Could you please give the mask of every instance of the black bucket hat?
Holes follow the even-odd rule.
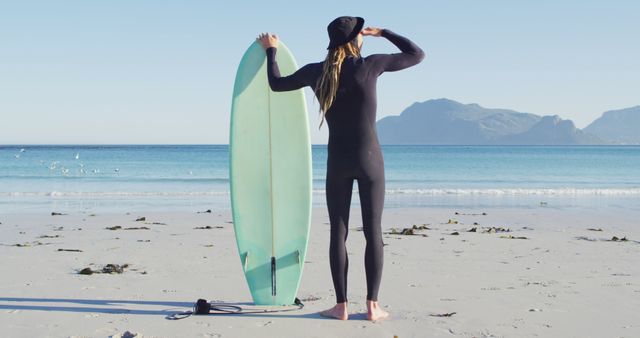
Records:
[[[348,42],[354,39],[362,29],[364,25],[364,20],[362,17],[342,16],[333,20],[327,27],[330,42],[327,49],[331,49]]]

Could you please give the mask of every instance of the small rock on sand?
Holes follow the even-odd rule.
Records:
[[[141,335],[137,333],[133,333],[129,331],[125,331],[124,333],[120,334],[113,335],[108,338],[134,338],[134,337],[138,338],[142,338],[142,335]]]
[[[88,268],[84,268],[77,273],[79,274],[86,275],[90,275],[94,273],[94,271],[90,268],[86,267]]]
[[[616,237],[618,236],[613,236],[611,239],[611,241],[628,241],[626,237],[627,236],[620,238]]]
[[[222,226],[213,226],[213,227],[208,225],[206,226],[196,227],[193,229],[221,229],[225,227]]]

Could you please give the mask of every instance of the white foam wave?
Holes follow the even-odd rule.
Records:
[[[154,196],[163,197],[163,196],[170,197],[208,196],[214,196],[229,195],[229,192],[225,191],[192,192],[71,192],[53,191],[51,192],[0,192],[0,197],[4,196],[5,197],[156,197]]]
[[[529,195],[556,196],[640,196],[640,188],[501,188],[469,189],[440,188],[436,189],[386,189],[386,195],[419,195],[423,196],[427,195],[436,196],[450,195],[471,196],[506,196]],[[184,192],[180,191],[170,192],[80,192],[58,191],[51,191],[49,192],[0,192],[0,197],[171,197],[226,196],[230,195],[230,191],[206,191]],[[325,194],[325,189],[314,189],[313,194]],[[354,194],[358,193],[358,189],[354,189]]]
[[[520,195],[542,195],[546,196],[555,195],[561,196],[592,195],[618,196],[635,195],[640,195],[640,188],[498,188],[476,189],[456,189],[452,188],[448,189],[442,188],[437,189],[390,189],[386,190],[386,194],[391,195],[431,195],[435,196],[448,195],[464,195],[497,196]],[[320,194],[324,194],[326,190],[314,190],[314,193]]]

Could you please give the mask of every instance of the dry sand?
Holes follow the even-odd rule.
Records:
[[[363,261],[364,243],[359,210],[352,209],[348,248],[350,263],[348,290],[350,319],[345,322],[322,318],[316,313],[335,304],[328,260],[329,225],[325,209],[314,209],[309,249],[299,295],[305,304],[304,309],[287,313],[195,316],[180,320],[167,320],[166,316],[189,309],[198,297],[251,307],[251,298],[240,266],[229,210],[209,213],[161,212],[102,214],[83,213],[55,216],[44,214],[0,214],[0,334],[4,337],[115,337],[129,331],[140,337],[546,337],[640,337],[640,222],[638,213],[584,209],[564,210],[543,207],[526,209],[386,209],[382,224],[385,232],[426,224],[429,229],[413,231],[416,236],[385,234],[385,264],[379,300],[392,317],[375,323],[366,321],[364,265]],[[101,269],[107,264],[128,265],[121,274],[77,274],[82,268]],[[508,228],[510,232],[484,233],[489,227]],[[611,241],[614,235],[627,241]],[[123,229],[106,230],[117,225]],[[134,221],[144,216],[146,221]]]

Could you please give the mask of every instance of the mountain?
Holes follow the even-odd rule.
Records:
[[[477,104],[464,104],[443,98],[413,104],[407,108],[398,116],[390,116],[380,119],[377,123],[377,127],[379,138],[382,144],[484,145],[493,144],[604,144],[608,143],[599,138],[576,128],[572,121],[561,119],[557,116],[541,116],[504,109],[491,109],[482,107]]]
[[[574,123],[570,120],[563,120],[557,115],[552,116],[543,116],[539,122],[528,130],[524,132],[505,136],[499,140],[499,144],[542,145],[562,145],[585,144],[604,144],[608,143],[598,137],[583,131],[575,127]]]
[[[601,117],[597,119],[583,130],[598,136],[603,139],[611,140],[615,144],[640,144],[640,106],[636,106],[630,108],[608,111],[603,113]]]

